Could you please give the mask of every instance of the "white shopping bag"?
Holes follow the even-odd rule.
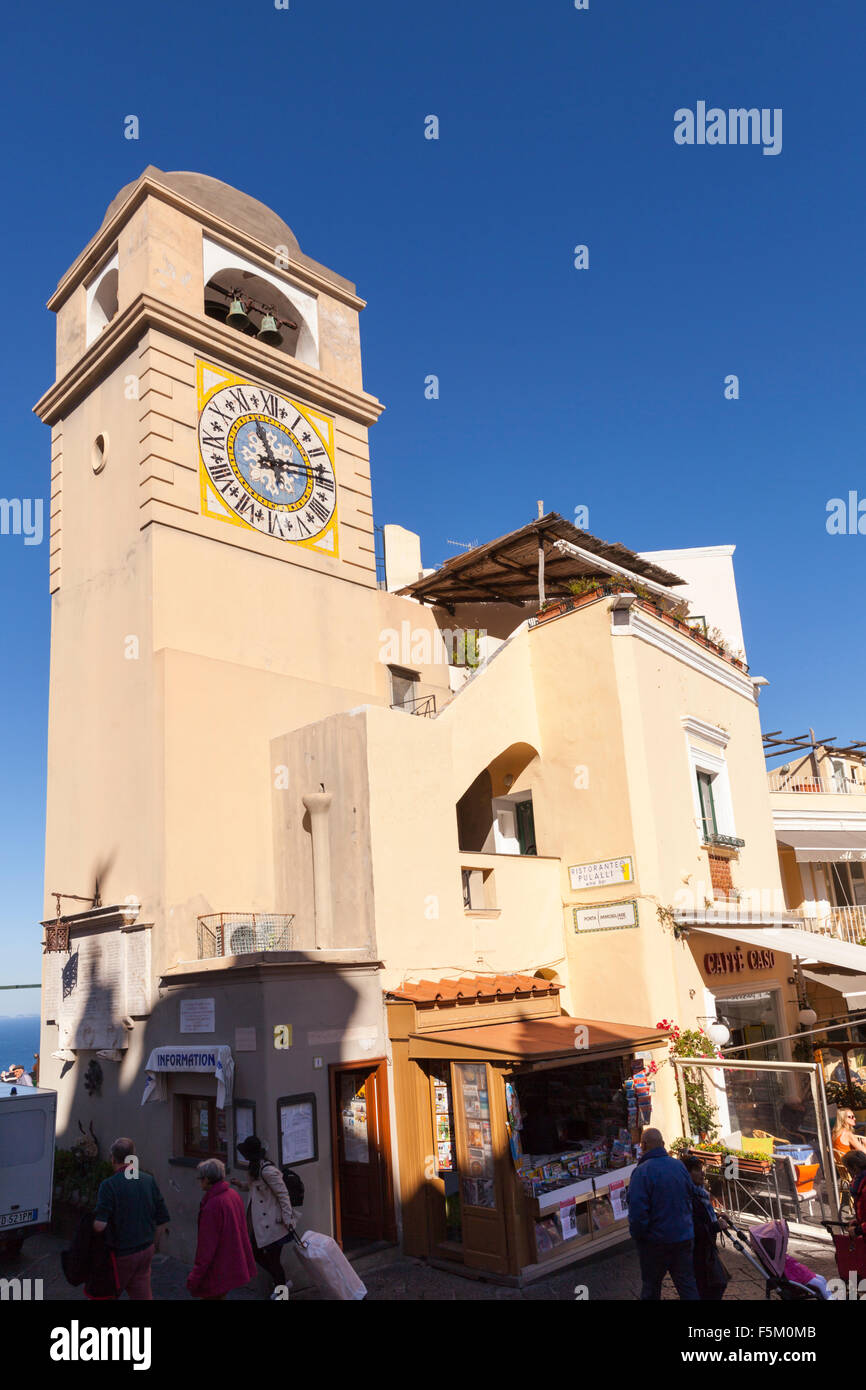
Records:
[[[308,1230],[298,1241],[295,1248],[313,1282],[323,1297],[334,1300],[349,1301],[362,1300],[366,1295],[367,1289],[335,1241],[330,1236]]]

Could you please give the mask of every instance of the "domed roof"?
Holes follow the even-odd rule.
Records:
[[[126,200],[142,177],[148,176],[177,192],[187,199],[272,247],[287,246],[290,255],[301,252],[298,241],[288,224],[267,206],[249,195],[213,177],[197,172],[175,171],[165,172],[149,164],[140,176],[123,187],[108,206],[100,231]]]

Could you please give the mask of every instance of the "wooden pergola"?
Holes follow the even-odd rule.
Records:
[[[397,591],[453,612],[456,605],[478,603],[537,604],[546,598],[568,595],[567,581],[589,576],[608,578],[619,569],[643,580],[667,587],[684,584],[682,579],[618,543],[606,542],[577,527],[553,511],[504,536],[450,558],[440,568]],[[557,547],[556,542],[568,542],[585,553],[580,554]]]
[[[781,731],[772,731],[762,736],[766,758],[778,756],[787,757],[800,753],[806,756],[813,754],[821,747],[840,756],[851,756],[857,758],[866,758],[866,741],[853,742],[844,746],[835,744],[836,736],[816,738],[814,730],[810,729],[807,734],[791,737],[783,736]]]

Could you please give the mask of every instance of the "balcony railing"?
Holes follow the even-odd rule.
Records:
[[[436,713],[436,698],[434,694],[418,697],[391,704],[390,708],[396,710],[402,710],[411,714],[426,717],[434,717]]]
[[[803,911],[803,923],[806,930],[822,935],[831,936],[851,944],[866,944],[866,906],[843,906],[827,908],[821,913]]]
[[[828,777],[814,772],[809,766],[796,768],[777,768],[767,772],[769,790],[773,792],[826,794],[855,794],[866,795],[866,783],[847,777]]]
[[[288,951],[292,949],[292,925],[295,914],[227,913],[200,915],[197,923],[198,959],[244,955],[267,951]]]

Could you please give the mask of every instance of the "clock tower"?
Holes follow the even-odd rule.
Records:
[[[283,218],[249,196],[207,176],[147,169],[112,200],[99,229],[62,278],[48,305],[57,314],[57,375],[35,409],[51,429],[51,646],[44,918],[55,918],[55,892],[93,899],[100,907],[135,902],[151,943],[136,953],[142,989],[154,1005],[163,971],[200,956],[196,924],[211,913],[296,913],[275,875],[272,796],[285,771],[272,765],[271,742],[288,731],[348,709],[394,699],[380,654],[382,626],[398,627],[408,605],[424,627],[435,627],[426,611],[377,588],[367,431],[383,409],[362,383],[358,317],[364,305],[351,282],[306,255]],[[47,1085],[58,1040],[52,1032],[41,1041]],[[293,944],[304,947],[314,928],[298,916]],[[285,787],[297,810],[315,787]],[[118,1030],[109,1028],[101,1044],[115,1050]],[[447,667],[432,676],[447,686]]]

